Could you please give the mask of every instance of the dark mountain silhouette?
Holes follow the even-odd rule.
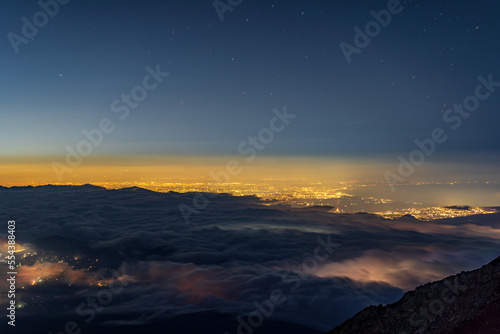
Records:
[[[475,334],[500,333],[500,257],[490,263],[476,270],[448,277],[443,280],[426,284],[406,293],[398,302],[385,306],[369,306],[328,333],[329,334],[370,334],[374,333],[401,334],[427,333],[438,334]]]
[[[146,333],[157,334],[171,333],[180,334],[206,333],[223,334],[235,334],[239,333],[258,334],[273,334],[277,333],[298,334],[319,334],[322,332],[299,325],[279,321],[265,320],[259,327],[241,327],[241,323],[236,320],[238,314],[224,314],[212,311],[177,316],[166,320],[145,324],[114,326],[108,326],[104,324],[109,321],[119,321],[124,319],[100,314],[99,321],[88,325],[84,322],[80,323],[81,327],[78,327],[82,333],[105,334],[142,334]],[[16,324],[17,330],[21,333],[26,334],[55,333],[57,328],[68,321],[67,317],[56,318],[55,323],[48,323],[41,318],[34,321]]]
[[[396,221],[413,222],[417,222],[421,221],[412,215],[410,214],[406,214],[396,219]]]

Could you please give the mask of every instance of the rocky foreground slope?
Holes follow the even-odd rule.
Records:
[[[329,334],[365,334],[372,333],[411,334],[415,333],[452,334],[463,334],[470,333],[479,334],[500,333],[500,257],[477,270],[462,273],[431,283],[418,287],[413,291],[407,292],[398,302],[385,306],[371,306],[366,308],[328,333]]]

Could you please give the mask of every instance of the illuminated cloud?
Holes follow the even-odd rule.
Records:
[[[264,206],[255,198],[218,195],[201,214],[194,216],[190,226],[185,225],[177,207],[181,203],[192,203],[193,194],[157,193],[137,188],[110,190],[92,186],[74,187],[46,187],[0,190],[0,212],[14,209],[20,213],[16,226],[25,244],[36,245],[36,251],[53,251],[55,257],[76,253],[91,259],[93,270],[75,269],[68,263],[37,263],[20,270],[19,281],[29,286],[23,293],[23,300],[30,300],[35,294],[54,307],[45,308],[46,312],[56,312],[57,305],[67,305],[68,310],[73,310],[88,296],[98,292],[99,276],[129,284],[106,309],[106,315],[115,317],[109,324],[148,324],[209,311],[235,316],[255,311],[255,302],[265,301],[274,289],[280,289],[286,296],[286,302],[277,307],[270,319],[296,323],[326,331],[368,305],[391,303],[400,298],[406,289],[462,271],[476,268],[498,256],[498,214],[463,217],[436,222],[426,222],[398,220],[392,221],[368,214],[336,214],[313,208],[305,210],[283,206]],[[300,287],[293,291],[293,284],[283,280],[283,273],[299,269],[304,260],[314,254],[318,237],[328,237],[340,247],[310,275],[300,274]],[[71,283],[72,294],[58,295],[57,304],[53,298],[58,285]],[[29,285],[39,277],[46,277],[49,285]],[[115,270],[121,273],[114,278],[109,273]]]

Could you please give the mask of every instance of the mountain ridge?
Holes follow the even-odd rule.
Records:
[[[374,333],[409,334],[417,333],[448,334],[461,334],[472,333],[477,334],[500,333],[500,320],[498,316],[500,308],[500,256],[490,263],[472,271],[464,271],[458,274],[450,276],[440,281],[431,282],[405,293],[399,301],[385,306],[380,305],[367,307],[326,334],[345,334],[349,333],[364,334]]]

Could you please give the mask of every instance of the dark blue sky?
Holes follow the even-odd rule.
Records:
[[[435,127],[443,127],[449,131],[450,139],[438,148],[442,153],[496,152],[500,150],[498,133],[500,89],[494,93],[454,132],[443,120],[443,110],[473,94],[480,75],[499,81],[498,59],[500,48],[497,1],[406,1],[400,14],[392,16],[391,22],[348,64],[339,47],[340,42],[353,43],[355,26],[363,28],[373,18],[369,11],[387,9],[387,1],[243,1],[221,21],[210,1],[72,1],[59,7],[59,12],[26,44],[20,44],[16,54],[7,36],[11,32],[21,35],[22,17],[32,18],[41,9],[36,1],[3,1],[0,6],[0,17],[3,33],[0,89],[1,155],[64,155],[66,145],[74,146],[83,139],[82,130],[96,128],[101,118],[111,118],[117,130],[106,136],[94,153],[201,154],[235,154],[239,143],[269,124],[273,109],[287,106],[288,112],[298,116],[265,151],[271,155],[318,155],[327,157],[400,154],[414,149],[413,140],[427,138]],[[157,66],[171,74],[122,122],[111,110],[111,102],[142,82],[147,66]]]

